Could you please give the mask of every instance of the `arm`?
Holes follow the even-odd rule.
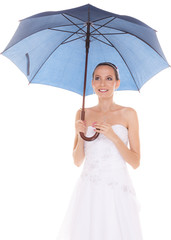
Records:
[[[80,119],[81,110],[78,110],[76,114],[75,123],[75,137],[73,150],[73,154],[74,164],[79,167],[79,165],[80,167],[83,161],[85,156],[84,151],[84,141],[81,137],[79,133],[80,130],[84,128],[82,121]],[[84,130],[81,131],[84,132]]]

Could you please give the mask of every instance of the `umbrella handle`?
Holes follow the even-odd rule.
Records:
[[[99,135],[100,134],[96,132],[92,137],[86,137],[83,132],[80,132],[80,136],[85,140],[88,141],[92,141],[96,139]]]
[[[80,135],[84,140],[88,141],[92,141],[96,139],[99,135],[101,133],[96,132],[92,137],[86,137],[83,132],[80,132]],[[85,113],[84,109],[82,109],[81,114],[81,120],[84,120],[85,118]],[[97,130],[99,130],[98,127]]]

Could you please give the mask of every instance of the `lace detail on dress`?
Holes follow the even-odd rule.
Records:
[[[129,180],[130,181],[123,182],[121,179],[121,181],[114,179],[117,177],[113,176],[113,177],[114,178],[109,181],[108,181],[102,177],[98,175],[94,175],[83,173],[82,172],[81,177],[83,181],[88,181],[92,184],[97,187],[102,185],[103,184],[104,184],[110,188],[113,189],[119,188],[123,190],[122,191],[126,193],[130,193],[135,196],[136,196],[136,194],[135,189],[134,189],[130,178],[128,174],[127,177]]]
[[[132,185],[132,182],[130,178],[127,170],[127,166],[125,161],[120,154],[118,150],[112,141],[102,134],[100,134],[96,140],[90,142],[86,141],[84,143],[85,159],[83,169],[81,176],[82,180],[87,181],[91,183],[96,186],[103,184],[105,184],[112,189],[117,187],[121,188],[124,192],[128,192],[135,195],[135,191]],[[115,132],[126,145],[128,144],[128,132],[127,128],[122,125],[117,124],[112,126],[112,127]],[[89,126],[87,130],[86,136],[91,136],[94,134],[93,127]]]

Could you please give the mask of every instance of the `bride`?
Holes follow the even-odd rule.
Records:
[[[139,133],[138,118],[135,110],[129,107],[125,107],[118,105],[113,102],[114,91],[118,88],[120,83],[118,71],[115,65],[108,63],[100,63],[95,69],[93,73],[92,86],[98,97],[98,105],[90,108],[85,109],[85,121],[80,120],[80,109],[76,114],[75,125],[76,133],[73,151],[73,157],[75,165],[79,167],[84,162],[82,172],[77,182],[71,197],[70,203],[61,227],[59,233],[57,240],[142,240],[142,234],[139,216],[139,202],[136,197],[136,193],[133,186],[132,181],[127,170],[127,162],[135,169],[140,165],[140,152]],[[85,141],[80,137],[80,132],[84,132],[86,136],[90,137],[96,132],[100,133],[98,137],[93,141]],[[126,147],[129,141],[130,148]]]

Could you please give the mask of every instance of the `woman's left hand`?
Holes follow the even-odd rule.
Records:
[[[105,136],[111,140],[113,139],[115,134],[113,130],[111,125],[107,123],[103,122],[104,123],[97,123],[92,126],[95,127],[94,131],[100,133],[104,134]],[[101,130],[97,130],[97,128],[99,129]]]

